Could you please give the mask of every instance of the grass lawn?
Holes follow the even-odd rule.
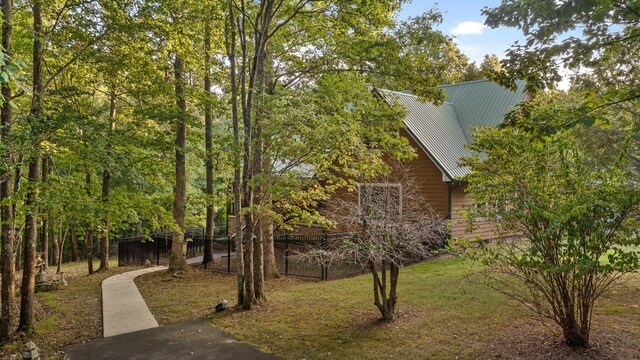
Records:
[[[268,303],[249,312],[226,311],[217,315],[212,312],[213,306],[224,298],[234,303],[236,278],[195,268],[187,270],[183,279],[164,273],[154,273],[139,277],[136,281],[152,312],[162,325],[198,318],[208,318],[213,325],[265,350],[288,359],[386,359],[390,358],[481,359],[489,358],[538,359],[640,359],[640,275],[629,275],[602,298],[596,310],[592,335],[592,348],[585,351],[574,351],[565,347],[558,331],[552,324],[539,322],[520,306],[487,287],[477,265],[469,261],[453,258],[443,258],[401,269],[396,321],[389,323],[379,323],[377,309],[373,306],[372,281],[370,276],[323,282],[306,281],[290,278],[275,280],[268,284]]]
[[[39,348],[44,359],[63,359],[62,346],[67,344],[78,343],[102,336],[102,322],[101,283],[105,278],[122,272],[134,270],[134,267],[117,267],[117,260],[110,260],[110,271],[97,273],[87,276],[87,267],[85,262],[67,263],[61,267],[68,285],[52,291],[37,293],[35,333],[30,336],[22,336],[12,343],[0,348],[0,359],[11,359],[13,355],[18,354],[24,344],[29,340],[33,340]],[[15,303],[16,307],[14,324],[18,326],[19,296]],[[55,267],[51,267],[48,273],[55,274]],[[20,356],[12,358],[20,359]],[[15,290],[19,292],[19,287]],[[17,277],[21,276],[21,272]]]

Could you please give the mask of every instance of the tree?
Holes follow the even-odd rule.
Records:
[[[20,320],[18,326],[19,331],[32,332],[34,324],[35,263],[36,258],[37,223],[39,180],[41,162],[40,145],[41,128],[43,109],[44,86],[43,69],[44,33],[42,21],[42,0],[34,0],[32,5],[33,15],[33,69],[32,86],[33,90],[32,101],[29,114],[32,128],[34,151],[30,154],[29,161],[27,197],[25,203],[27,210],[25,221],[24,260],[21,290]]]
[[[3,82],[1,86],[2,104],[0,119],[0,148],[4,151],[0,161],[1,170],[0,175],[0,230],[1,256],[0,271],[2,275],[1,284],[0,342],[8,341],[12,330],[11,310],[15,295],[15,284],[14,233],[13,223],[14,219],[13,208],[11,204],[12,192],[12,174],[13,154],[10,148],[9,143],[12,119],[12,91],[9,83]],[[12,36],[13,24],[12,20],[13,2],[9,0],[5,0],[1,2],[2,10],[2,48],[5,52],[1,72],[6,73],[9,63],[12,59]]]
[[[204,266],[213,261],[213,249],[215,229],[215,208],[213,203],[214,189],[214,177],[213,130],[212,114],[211,75],[211,25],[210,20],[205,20],[204,48],[204,85],[205,139],[206,156],[205,160],[206,178],[206,193],[207,197],[206,216],[205,241],[203,261]]]
[[[269,226],[287,226],[286,222],[301,220],[305,223],[326,222],[310,205],[327,197],[330,190],[343,183],[335,174],[348,177],[354,169],[362,166],[365,140],[392,151],[402,152],[408,145],[384,135],[377,138],[371,134],[383,134],[390,124],[402,124],[401,117],[385,117],[378,123],[360,118],[367,111],[382,111],[364,85],[364,81],[396,89],[409,89],[429,100],[442,100],[443,94],[434,87],[459,73],[454,65],[453,70],[442,64],[446,58],[457,65],[462,58],[449,38],[434,29],[441,16],[433,11],[397,27],[392,16],[402,2],[393,0],[374,2],[339,0],[327,2],[276,0],[253,4],[246,2],[229,2],[228,9],[227,46],[231,71],[230,81],[235,140],[236,191],[243,193],[242,199],[235,199],[236,214],[243,217],[242,223],[236,222],[236,236],[244,235],[246,249],[243,257],[244,273],[237,276],[246,287],[238,297],[243,300],[247,293],[255,294],[256,301],[264,297],[261,283],[273,259],[263,259],[265,253],[271,258]],[[333,91],[319,83],[331,83],[341,90],[333,94],[364,96],[353,115],[346,112],[354,98],[329,99],[335,106],[316,103]],[[314,173],[320,182],[330,178],[333,184],[318,191],[298,170],[301,166],[314,168]],[[328,120],[317,124],[315,135],[307,131],[308,114]],[[338,125],[343,125],[341,139],[322,142]],[[285,195],[301,189],[304,194],[287,200]],[[325,159],[314,158],[315,154],[326,154]],[[254,302],[252,296],[245,301]]]
[[[502,66],[496,54],[492,54],[490,55],[485,55],[480,65],[479,70],[482,78],[486,79],[493,78],[500,74],[501,70],[502,70]]]
[[[637,1],[621,1],[613,0],[599,1],[593,0],[560,2],[549,0],[542,2],[534,0],[503,0],[500,6],[483,9],[487,25],[493,28],[503,26],[519,28],[527,39],[525,44],[514,44],[507,52],[507,57],[502,63],[505,71],[495,79],[506,85],[513,85],[515,80],[527,80],[527,91],[534,91],[552,87],[562,79],[560,72],[564,66],[570,70],[590,69],[596,72],[613,67],[623,73],[637,65],[637,44],[640,21],[640,8]],[[600,95],[600,101],[592,107],[609,104],[613,105],[626,103],[637,104],[640,99],[637,82],[617,82],[616,87]],[[625,54],[615,63],[606,60],[618,54]],[[581,29],[581,34],[577,34],[577,29]]]
[[[487,154],[484,161],[478,156],[463,160],[472,171],[467,177],[469,193],[475,205],[467,214],[470,220],[480,217],[493,220],[503,239],[489,246],[478,240],[476,254],[495,272],[498,288],[519,301],[539,315],[555,322],[562,329],[565,341],[569,346],[588,347],[593,310],[599,297],[622,275],[640,268],[640,253],[632,247],[640,244],[638,216],[640,212],[640,189],[633,179],[633,169],[629,167],[630,134],[625,137],[619,151],[608,156],[600,156],[601,148],[593,146],[592,138],[602,136],[601,125],[565,127],[563,123],[581,109],[580,97],[551,93],[525,105],[508,116],[508,125],[495,129],[486,128],[479,131],[470,147],[471,151]],[[604,119],[593,119],[602,124]]]
[[[485,55],[479,67],[475,62],[468,63],[464,69],[462,74],[461,81],[470,81],[491,79],[499,76],[502,70],[502,66],[496,54],[489,55]]]
[[[373,278],[374,305],[378,308],[382,319],[386,321],[393,320],[398,297],[397,292],[400,269],[408,263],[427,258],[445,245],[446,239],[444,222],[416,190],[415,182],[408,167],[397,161],[392,161],[393,174],[371,178],[363,177],[356,190],[349,195],[337,200],[338,204],[332,208],[331,218],[343,226],[352,234],[341,238],[333,239],[325,249],[314,249],[296,255],[302,261],[319,263],[326,266],[336,263],[351,263],[368,269]]]

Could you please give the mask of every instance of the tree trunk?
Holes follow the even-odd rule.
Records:
[[[109,271],[109,216],[105,215],[103,222],[103,229],[100,241],[100,264],[99,271]],[[110,94],[110,99],[109,118],[110,124],[108,137],[107,152],[109,156],[111,156],[112,150],[112,139],[115,128],[117,97],[115,90],[112,90]],[[104,168],[102,176],[102,195],[101,200],[106,209],[107,206],[108,208],[111,173],[109,167]]]
[[[61,273],[61,265],[63,261],[63,252],[66,239],[67,233],[69,229],[69,225],[68,224],[66,228],[64,234],[62,234],[62,224],[60,224],[58,233],[60,240],[60,245],[59,250],[56,254],[57,262],[57,268],[56,273],[59,274]]]
[[[24,258],[21,291],[21,297],[20,318],[18,327],[19,331],[29,333],[33,331],[34,322],[35,272],[37,232],[37,216],[38,194],[37,185],[39,180],[40,170],[40,156],[36,155],[31,160],[29,166],[29,186],[25,203],[25,208],[30,209],[25,218]]]
[[[589,346],[589,331],[584,332],[575,324],[565,324],[563,327],[563,334],[566,344],[571,347],[580,348],[585,348]]]
[[[256,61],[255,82],[255,88],[257,104],[257,111],[255,115],[255,119],[253,141],[253,165],[251,171],[254,178],[264,173],[264,147],[262,129],[262,125],[265,120],[266,112],[266,99],[265,88],[266,76],[265,72],[266,52],[262,52]],[[254,288],[255,298],[258,302],[266,300],[264,292],[264,258],[263,243],[264,227],[263,215],[261,210],[256,211],[252,209],[253,217],[256,223],[256,227],[253,231],[254,269]],[[258,190],[254,197],[254,203],[259,204],[258,210],[262,208],[263,203],[267,197],[265,193],[266,189],[265,183],[260,183],[251,190]]]
[[[85,252],[87,261],[88,271],[89,276],[94,273],[93,264],[93,231],[91,223],[85,230]],[[90,200],[92,196],[91,191],[91,173],[87,170],[85,177],[86,189],[87,195]]]
[[[280,277],[277,266],[275,258],[274,239],[274,229],[273,224],[270,223],[265,226],[263,238],[264,267],[264,272],[265,280],[275,279]]]
[[[181,57],[177,53],[174,64],[175,78],[175,86],[176,102],[179,112],[176,124],[175,180],[174,195],[173,214],[177,227],[177,231],[174,231],[172,238],[172,246],[169,265],[169,271],[181,270],[186,268],[186,254],[183,253],[183,248],[185,220],[186,196],[186,170],[185,166],[186,144],[186,102],[184,90],[184,65]]]
[[[260,228],[263,233],[262,238],[264,276],[264,280],[268,280],[280,277],[277,267],[276,262],[274,245],[273,226],[272,220],[269,215],[264,214],[261,218],[261,224]],[[264,93],[272,96],[275,90],[274,68],[273,58],[270,43],[265,46],[264,84]],[[271,160],[266,152],[263,152],[261,162],[262,172],[270,177],[272,175]],[[263,197],[262,204],[268,208],[272,208],[272,200],[270,195],[266,190],[261,191]],[[265,112],[269,110],[264,103],[263,107]]]
[[[374,290],[374,304],[380,312],[382,320],[387,321],[393,320],[397,298],[396,294],[397,290],[397,283],[399,271],[398,267],[392,264],[389,265],[390,268],[389,273],[390,277],[388,285],[387,282],[387,275],[386,262],[383,262],[380,270],[374,263],[369,263],[369,269],[373,276]],[[387,288],[389,288],[389,292],[387,294]]]
[[[244,260],[245,264],[244,272],[245,276],[244,282],[245,290],[245,301],[242,308],[249,311],[257,301],[255,297],[254,274],[254,241],[253,237],[254,233],[253,226],[253,220],[252,211],[247,211],[244,216],[244,223],[245,227],[243,231],[243,241],[246,247],[245,248]],[[243,202],[248,207],[252,207],[252,195],[250,187],[249,188],[248,184],[243,186],[244,188]]]
[[[21,264],[20,260],[21,258],[21,251],[22,247],[21,243],[22,239],[22,231],[16,231],[17,225],[17,219],[15,215],[17,214],[16,208],[18,203],[14,201],[11,207],[11,212],[13,215],[13,221],[10,226],[13,230],[14,253],[16,251],[16,255],[13,260],[14,264],[14,273],[20,268]],[[24,155],[20,154],[16,162],[14,158],[15,169],[13,183],[14,181],[12,194],[16,194],[20,193],[21,186],[22,172],[22,167]]]
[[[245,302],[244,283],[244,263],[243,234],[241,210],[241,153],[239,129],[238,95],[238,90],[236,72],[236,17],[234,14],[234,4],[232,0],[229,0],[227,4],[230,20],[225,30],[225,39],[230,67],[233,137],[234,153],[233,151],[234,168],[233,191],[234,200],[235,228],[235,249],[237,285],[237,308],[242,308]]]
[[[39,137],[39,131],[35,130],[33,134],[34,153],[30,161],[28,178],[30,187],[27,192],[25,206],[28,210],[25,220],[24,259],[21,293],[21,300],[20,317],[18,329],[24,332],[32,332],[34,323],[35,264],[36,256],[37,228],[38,186],[40,171]],[[33,0],[32,4],[33,16],[33,89],[30,116],[35,123],[40,122],[42,114],[43,80],[42,68],[43,52],[43,46],[42,39],[44,34],[42,25],[41,0]]]
[[[11,150],[1,155],[8,166],[0,174],[0,228],[1,257],[0,262],[1,283],[0,298],[1,307],[0,318],[0,343],[8,342],[11,336],[12,328],[11,308],[15,297],[15,262],[14,255],[15,235],[13,209],[9,201],[12,196],[12,178],[11,167],[13,163],[13,155]],[[12,108],[10,104],[12,98],[11,87],[7,84],[3,84],[1,90],[4,100],[0,114],[0,140],[6,149],[10,149],[10,131],[12,120]],[[6,57],[5,61],[10,62],[12,54],[12,0],[1,0],[3,21],[2,26],[2,44]]]
[[[210,23],[207,19],[205,26],[205,70],[204,83],[205,97],[204,101],[205,117],[205,139],[206,157],[205,161],[206,179],[206,196],[207,200],[206,211],[205,245],[204,249],[203,264],[206,268],[207,264],[213,261],[213,253],[215,217],[215,210],[213,201],[214,191],[214,180],[213,145],[212,132],[212,115],[210,69],[210,48],[211,34]]]
[[[51,223],[52,227],[52,243],[51,264],[54,265],[58,265],[60,249],[60,240],[58,232],[54,223]],[[45,231],[45,229],[41,229],[41,231]]]
[[[254,289],[255,297],[258,302],[266,301],[266,296],[264,292],[264,259],[263,244],[264,228],[261,220],[259,217],[258,221],[254,239]]]
[[[100,240],[100,266],[98,271],[109,271],[109,225],[108,216],[105,216],[105,219],[103,219],[103,225],[102,234]],[[110,181],[111,175],[109,170],[105,169],[103,172],[102,181],[102,203],[108,203]]]
[[[74,224],[70,224],[70,228],[71,246],[71,260],[72,262],[76,262],[79,260],[78,255],[77,234],[76,236],[75,228]]]
[[[42,217],[40,232],[40,251],[42,254],[43,266],[43,270],[48,270],[49,264],[49,251],[48,247],[49,239],[49,229],[48,218],[50,213],[43,208],[42,213],[47,215]],[[49,165],[49,160],[48,156],[44,155],[42,159],[42,184],[46,184],[48,180],[50,166]],[[55,264],[55,249],[52,257],[51,255],[52,263]]]
[[[86,229],[85,234],[85,246],[87,261],[88,271],[89,275],[93,274],[94,273],[93,264],[93,230],[89,228],[90,229]]]

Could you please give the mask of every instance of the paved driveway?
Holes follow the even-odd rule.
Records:
[[[64,350],[70,360],[148,360],[217,359],[221,360],[232,359],[243,359],[270,360],[277,359],[275,356],[261,352],[251,345],[239,342],[201,319],[184,323],[160,327],[98,339],[83,344],[65,345]]]

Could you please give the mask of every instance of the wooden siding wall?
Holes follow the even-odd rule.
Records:
[[[410,136],[404,129],[400,134],[409,140],[410,144],[416,151],[417,157],[402,167],[410,174],[404,175],[413,179],[413,185],[417,187],[416,194],[420,196],[425,206],[428,204],[443,218],[447,218],[449,213],[448,192],[448,184],[442,181],[442,173],[429,157]],[[344,201],[353,201],[357,207],[357,194],[351,193],[344,188],[338,190],[326,204],[325,213],[329,215],[336,212],[336,199],[340,199]],[[401,178],[403,175],[399,172],[403,170],[395,170],[390,177],[392,183],[394,178]],[[347,227],[337,224],[336,231],[347,231]]]
[[[495,232],[493,224],[489,221],[482,220],[474,221],[473,226],[473,232],[467,232],[470,223],[462,217],[462,212],[467,210],[472,206],[472,202],[465,192],[465,186],[461,185],[452,190],[452,219],[451,223],[452,237],[462,237],[471,240],[478,236],[485,240],[495,239],[499,236]]]
[[[443,218],[447,218],[449,210],[448,197],[448,185],[443,180],[442,173],[429,157],[405,130],[401,130],[401,135],[409,139],[410,145],[415,149],[418,156],[408,163],[408,170],[415,181],[414,185],[418,187],[417,194],[422,194],[425,202],[430,204],[433,209]]]

